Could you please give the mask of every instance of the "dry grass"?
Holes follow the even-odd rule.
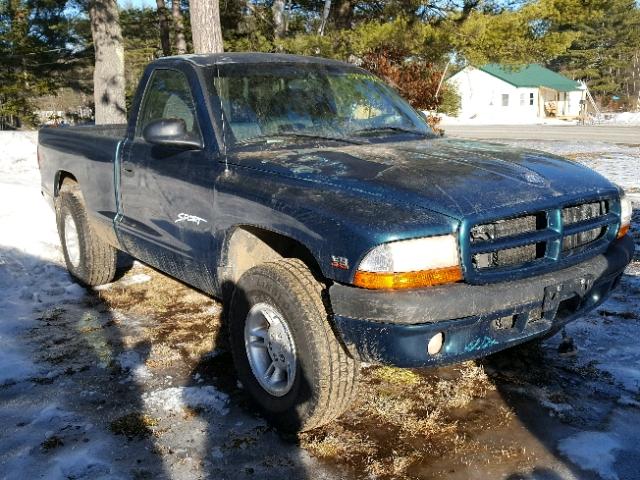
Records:
[[[359,399],[354,408],[335,423],[300,436],[302,446],[314,456],[339,463],[375,478],[412,478],[412,468],[427,458],[464,450],[468,442],[466,434],[455,414],[469,406],[475,399],[482,398],[495,388],[482,367],[471,361],[457,366],[439,370],[411,370],[388,367],[370,367],[363,369]]]
[[[332,459],[333,458],[344,458],[346,452],[344,442],[339,437],[332,434],[330,434],[323,437],[310,437],[308,441],[304,445],[307,450],[316,457]]]
[[[382,366],[374,369],[371,373],[371,377],[382,382],[386,382],[393,385],[406,386],[415,386],[421,383],[422,377],[409,369],[402,369],[386,366]]]
[[[167,368],[172,366],[182,358],[179,351],[165,343],[156,343],[151,345],[151,349],[149,355],[145,363],[148,367],[154,369]]]
[[[140,438],[144,438],[152,434],[154,432],[150,429],[158,425],[158,420],[145,414],[137,413],[138,412],[125,415],[112,421],[110,425],[110,430],[117,435],[124,435],[129,439]]]
[[[147,282],[124,286],[115,284],[109,288],[98,291],[99,298],[113,308],[124,310],[132,314],[159,316],[165,314],[187,314],[193,311],[211,306],[214,302],[211,298],[188,287],[179,282],[146,267],[139,267],[136,271],[141,271],[150,276],[151,280]]]
[[[472,445],[465,427],[458,419],[476,399],[484,398],[494,387],[481,366],[470,362],[437,370],[412,370],[389,367],[370,367],[363,369],[360,394],[354,407],[337,422],[299,437],[301,445],[312,455],[357,471],[361,475],[376,478],[411,478],[417,464],[448,454],[464,455]],[[125,286],[115,285],[98,293],[100,303],[117,312],[122,312],[134,318],[146,318],[139,328],[127,329],[128,337],[125,343],[133,345],[144,340],[152,345],[145,363],[151,369],[174,369],[180,364],[191,364],[221,345],[218,333],[220,328],[219,309],[210,298],[152,270],[144,268],[144,272],[152,277],[150,282]],[[150,434],[153,420],[138,414],[131,414],[114,421],[111,426],[113,432],[132,438]],[[251,435],[230,437],[227,448],[247,448],[258,440]],[[88,336],[95,335],[98,324],[91,317],[80,321]],[[513,417],[512,411],[501,412],[494,421],[507,422]],[[185,411],[185,418],[196,416],[197,412]],[[53,321],[58,315],[58,311],[48,315]],[[510,456],[514,453],[508,450],[498,454]],[[486,426],[488,421],[484,419],[477,424]]]
[[[443,408],[462,408],[466,406],[475,398],[484,398],[489,390],[494,390],[495,387],[486,374],[483,368],[471,362],[467,362],[463,364],[455,367],[460,376],[454,380],[438,380],[432,389],[432,395],[439,400],[438,404]]]
[[[301,436],[301,444],[308,452],[317,457],[330,460],[334,462],[337,460],[341,463],[354,464],[359,464],[363,459],[365,463],[371,463],[371,458],[376,454],[376,446],[374,441],[365,433],[350,429],[341,424],[337,423],[329,429],[319,430],[305,434]]]
[[[149,282],[123,286],[116,284],[97,293],[99,300],[112,310],[125,312],[129,315],[150,319],[149,326],[138,333],[137,337],[127,339],[127,344],[134,344],[143,340],[151,342],[151,350],[146,362],[148,368],[157,369],[173,367],[182,360],[190,365],[196,362],[219,345],[218,333],[220,329],[219,309],[213,299],[149,268],[139,266],[137,273],[142,271],[151,277]]]

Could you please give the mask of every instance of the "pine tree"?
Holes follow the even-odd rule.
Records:
[[[589,0],[583,6],[584,15],[558,21],[555,28],[559,30],[570,30],[578,32],[577,37],[572,43],[566,53],[554,61],[555,66],[565,71],[574,78],[584,80],[593,93],[599,95],[604,101],[614,95],[627,97],[627,101],[633,106],[640,90],[640,8],[634,0]]]
[[[79,39],[74,29],[74,23],[66,19],[65,13],[66,0],[0,0],[0,129],[38,124],[35,112],[34,98],[54,92],[59,86],[65,83],[63,72],[83,59],[84,53],[78,49]]]

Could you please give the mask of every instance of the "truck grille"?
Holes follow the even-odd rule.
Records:
[[[539,213],[508,219],[501,219],[491,223],[476,225],[471,230],[471,244],[491,243],[496,240],[533,232],[546,228],[547,222],[545,212],[537,212]],[[544,247],[536,242],[520,246],[475,253],[473,257],[474,266],[478,269],[500,267],[515,265],[532,261],[544,254]]]
[[[587,203],[563,208],[562,213],[563,224],[567,225],[594,218],[601,216],[607,213],[607,201],[600,201],[598,202]]]
[[[607,214],[607,203],[604,201],[600,201],[563,208],[562,213],[563,226],[571,225],[588,220],[597,218]],[[564,236],[562,246],[563,252],[570,254],[602,237],[606,232],[606,227],[600,226],[592,229]]]
[[[495,220],[491,222],[475,224],[469,231],[470,261],[474,272],[481,275],[494,269],[506,270],[546,263],[550,264],[561,259],[596,248],[601,245],[607,233],[618,221],[618,216],[609,212],[609,200],[601,200],[566,206],[562,208],[535,212],[516,217]]]

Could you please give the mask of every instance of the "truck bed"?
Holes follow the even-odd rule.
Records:
[[[99,126],[86,126],[62,128],[42,128],[39,133],[39,149],[38,156],[42,181],[41,188],[43,195],[51,202],[64,176],[71,174],[83,187],[83,193],[88,212],[93,215],[96,225],[105,227],[105,233],[113,231],[113,220],[117,212],[115,188],[114,161],[119,142],[126,136],[127,125],[103,125]]]

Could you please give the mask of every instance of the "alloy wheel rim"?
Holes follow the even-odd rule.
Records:
[[[279,397],[286,395],[291,389],[295,379],[297,364],[297,358],[295,345],[291,331],[282,314],[274,307],[266,303],[258,303],[251,308],[246,319],[244,332],[246,352],[252,372],[262,388],[272,395]]]
[[[71,214],[67,214],[65,218],[64,228],[65,244],[69,260],[73,267],[78,268],[80,261],[80,253],[79,236],[75,222]]]

